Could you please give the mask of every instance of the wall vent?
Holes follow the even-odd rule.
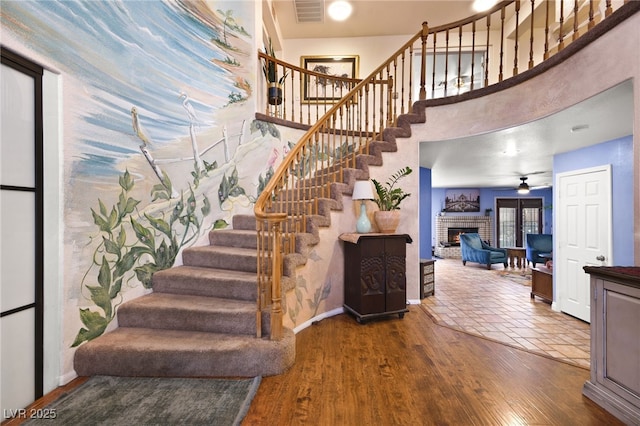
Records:
[[[324,0],[294,0],[294,4],[296,16],[297,23],[306,23],[317,22],[322,23],[324,20]]]

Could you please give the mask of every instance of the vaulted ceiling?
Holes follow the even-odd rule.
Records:
[[[632,134],[633,118],[632,82],[628,82],[552,116],[510,129],[461,139],[423,143],[420,150],[420,165],[431,169],[433,187],[517,187],[520,176],[527,176],[530,186],[547,186],[552,184],[552,169],[553,155]],[[425,20],[432,27],[446,24],[474,15],[471,0],[352,0],[353,14],[345,22],[333,22],[325,13],[330,0],[272,0],[272,5],[284,40],[300,38],[333,38],[415,34]],[[459,157],[458,152],[473,152],[479,155],[469,156],[467,162]],[[510,155],[517,144],[515,155]],[[589,127],[581,131],[580,127],[585,125]]]

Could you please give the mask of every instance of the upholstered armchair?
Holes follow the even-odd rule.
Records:
[[[543,264],[552,257],[553,244],[552,242],[552,234],[526,234],[526,256],[527,262],[531,262],[534,268],[538,262]]]
[[[487,269],[491,269],[491,265],[497,263],[502,263],[506,268],[508,263],[507,250],[503,248],[492,247],[485,243],[480,237],[478,233],[465,233],[460,235],[460,241],[463,266],[468,261],[487,265]]]

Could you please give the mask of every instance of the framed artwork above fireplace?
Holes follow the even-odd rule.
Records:
[[[480,189],[451,189],[445,191],[445,212],[480,212]]]

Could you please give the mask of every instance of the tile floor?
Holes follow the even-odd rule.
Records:
[[[481,265],[469,263],[464,267],[459,259],[438,259],[435,263],[435,295],[423,299],[421,306],[438,324],[463,331],[518,348],[542,354],[575,365],[588,369],[590,365],[590,333],[589,324],[563,313],[552,310],[550,305],[537,298],[530,299],[530,270],[522,277],[518,268],[506,268],[516,275],[510,278],[501,274],[504,269],[502,265],[493,265],[491,272]]]

